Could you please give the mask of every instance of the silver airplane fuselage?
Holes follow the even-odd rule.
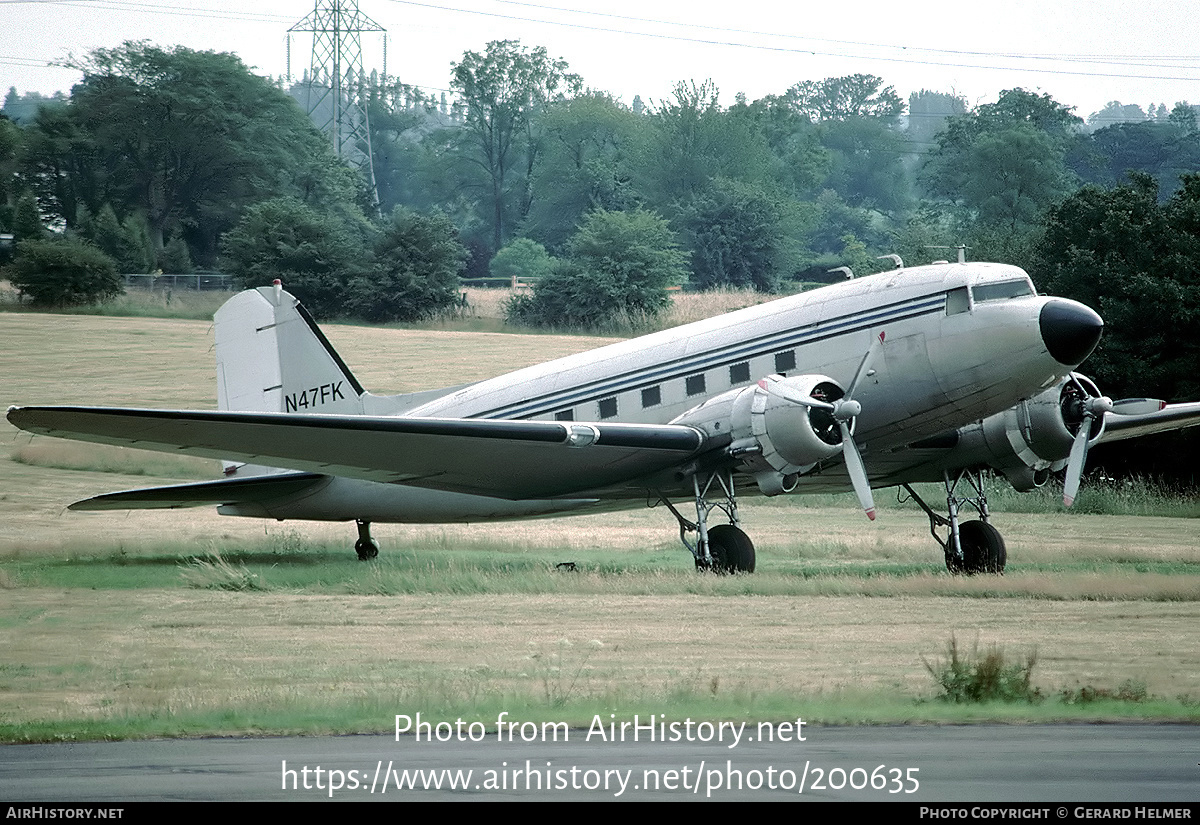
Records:
[[[709,426],[695,408],[771,376],[826,376],[846,388],[878,339],[880,352],[854,394],[862,409],[855,422],[855,438],[870,476],[873,458],[983,419],[1044,391],[1066,376],[1093,349],[1102,323],[1093,311],[1072,301],[1037,296],[1025,271],[1007,265],[945,263],[902,269],[848,281],[519,370],[442,394],[414,406],[411,398],[364,396],[364,413],[421,417],[667,424],[682,418],[714,440],[721,436],[719,417]],[[275,502],[222,506],[223,514],[263,517],[394,522],[456,522],[527,517],[588,508],[606,509],[644,505],[651,484],[629,483],[545,500],[512,500],[334,477],[297,498]],[[811,479],[824,489],[850,487],[835,467],[832,473]],[[655,488],[670,496],[689,496],[687,484],[662,491],[663,479],[653,479]]]

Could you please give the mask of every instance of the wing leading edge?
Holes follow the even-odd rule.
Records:
[[[1102,443],[1138,437],[1200,425],[1200,402],[1168,404],[1149,399],[1128,399],[1116,402],[1114,411],[1105,414],[1105,431],[1101,438]]]
[[[510,499],[546,498],[617,485],[667,470],[702,451],[707,441],[699,430],[681,425],[649,425],[503,420],[417,418],[215,411],[193,411],[58,406],[9,408],[8,421],[29,432],[85,441],[276,466],[301,471]]]

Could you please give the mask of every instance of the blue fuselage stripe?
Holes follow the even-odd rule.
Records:
[[[797,328],[770,333],[755,339],[694,354],[648,369],[634,369],[600,382],[524,400],[467,416],[473,418],[521,418],[545,414],[707,371],[859,331],[876,325],[944,311],[946,297],[944,291],[931,296],[924,296],[867,312],[847,315]]]

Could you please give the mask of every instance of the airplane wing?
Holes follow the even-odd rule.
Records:
[[[62,406],[10,408],[7,417],[12,424],[30,432],[99,443],[268,465],[307,472],[410,485],[514,500],[551,497],[618,484],[672,468],[705,448],[706,438],[699,430],[685,426],[476,419],[447,419],[214,411],[189,411]]]
[[[1105,429],[1100,442],[1105,443],[1200,425],[1200,402],[1167,404],[1151,399],[1129,399],[1116,402],[1114,410],[1105,414]]]

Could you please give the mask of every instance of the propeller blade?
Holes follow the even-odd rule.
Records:
[[[1064,490],[1063,501],[1065,507],[1070,508],[1077,495],[1086,461],[1093,423],[1097,415],[1102,416],[1113,409],[1113,401],[1106,396],[1089,396],[1086,401],[1083,418],[1072,444],[1064,480]]]
[[[844,420],[840,424],[844,461],[858,499],[868,519],[874,520],[876,515],[872,492],[862,459],[849,430],[849,424]]]
[[[835,408],[833,404],[807,396],[782,382],[779,376],[772,375],[762,380],[758,384],[772,394],[787,401],[812,408],[824,409],[832,412]]]
[[[871,345],[860,364],[844,396],[846,400],[852,399],[861,379],[871,371],[871,367],[882,348],[885,337],[885,332],[881,331],[873,340]]]
[[[1089,413],[1084,418],[1074,439],[1070,453],[1064,481],[1063,502],[1065,507],[1071,507],[1079,489],[1082,473],[1085,465],[1091,426],[1092,417]]]

